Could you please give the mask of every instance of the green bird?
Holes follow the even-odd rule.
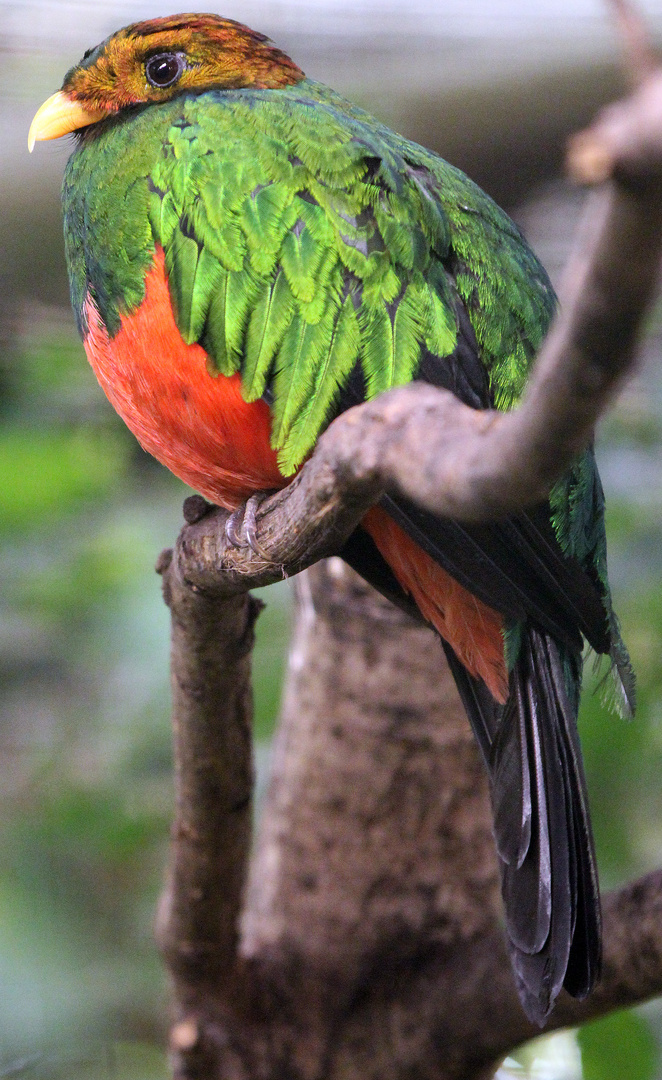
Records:
[[[132,24],[86,53],[34,118],[29,142],[76,133],[63,184],[65,239],[73,308],[89,359],[107,396],[146,449],[212,502],[236,512],[254,494],[285,486],[313,450],[320,433],[343,409],[417,378],[447,389],[476,410],[515,406],[556,307],[547,274],[506,215],[461,172],[421,146],[408,141],[303,72],[262,35],[219,15],[185,14]],[[365,517],[340,554],[369,581],[438,632],[489,773],[509,949],[521,1002],[529,1017],[542,1025],[563,985],[576,998],[589,994],[599,974],[601,955],[599,891],[576,721],[584,644],[610,656],[622,712],[633,711],[633,676],[611,607],[607,576],[603,495],[592,451],[588,449],[554,488],[547,502],[502,521],[470,526],[432,516],[398,495],[384,497]]]

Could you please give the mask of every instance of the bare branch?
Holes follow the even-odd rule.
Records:
[[[648,27],[639,10],[627,0],[607,0],[612,9],[617,28],[618,37],[623,51],[623,63],[633,89],[641,85],[654,74],[659,62],[659,58],[652,47]]]
[[[659,199],[662,172],[662,74],[658,68],[656,74],[639,87],[631,98],[613,104],[604,109],[590,127],[572,137],[569,142],[568,165],[571,176],[580,183],[599,183],[613,177],[624,187],[636,186],[648,190],[651,200]]]
[[[520,407],[509,414],[472,410],[447,392],[419,382],[394,390],[341,415],[320,439],[313,456],[290,485],[264,502],[258,511],[260,546],[271,554],[272,565],[248,549],[236,549],[225,539],[223,513],[214,512],[182,532],[177,551],[184,579],[202,588],[222,589],[227,595],[295,573],[339,548],[367,511],[386,491],[399,492],[437,515],[472,521],[504,516],[545,497],[554,482],[592,438],[593,426],[633,364],[637,333],[654,294],[662,245],[662,73],[628,100],[611,109],[571,147],[571,160],[580,172],[592,172],[585,164],[597,150],[613,178],[593,204],[588,233],[571,263],[566,302],[544,345]],[[628,259],[627,275],[623,274],[624,251]]]
[[[247,594],[221,599],[197,593],[181,583],[169,551],[162,555],[156,568],[163,575],[165,599],[171,609],[172,637],[172,682],[176,804],[171,836],[171,862],[157,921],[157,939],[174,983],[177,1010],[170,1040],[177,1078],[213,1075],[217,1049],[211,1036],[218,1024],[217,1000],[236,997],[240,983],[237,976],[237,919],[250,842],[252,777],[250,658],[254,623],[261,605]]]

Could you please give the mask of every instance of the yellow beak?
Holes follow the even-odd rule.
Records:
[[[55,139],[96,122],[109,114],[103,110],[88,109],[69,97],[63,91],[58,91],[44,102],[33,118],[28,135],[28,150],[32,152],[36,141]]]

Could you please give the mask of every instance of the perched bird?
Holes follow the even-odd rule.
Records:
[[[76,133],[63,184],[66,251],[73,307],[89,360],[109,399],[145,448],[206,498],[234,512],[254,494],[285,486],[310,454],[320,433],[341,410],[416,378],[448,389],[471,407],[507,409],[516,403],[556,307],[546,273],[507,216],[466,176],[431,152],[401,137],[303,72],[261,34],[213,14],[185,14],[131,24],[88,52],[34,117],[29,142]],[[623,712],[633,707],[633,677],[611,605],[607,576],[602,489],[590,449],[553,488],[548,502],[503,521],[469,526],[436,518],[399,496],[387,496],[366,515],[341,554],[370,582],[436,628],[489,771],[509,949],[521,1000],[529,1017],[542,1024],[562,986],[578,998],[589,993],[599,975],[601,951],[599,891],[576,721],[584,640],[599,654],[609,654]]]

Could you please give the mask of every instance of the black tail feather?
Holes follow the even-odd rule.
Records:
[[[511,676],[511,693],[506,707],[498,704],[482,681],[471,676],[446,641],[441,642],[490,775],[496,845],[501,868],[506,927],[514,972],[522,1005],[530,1019],[542,1027],[562,986],[576,998],[586,997],[599,977],[601,957],[601,923],[598,884],[583,768],[576,723],[576,708],[568,696],[563,662],[576,664],[573,674],[579,679],[580,654],[567,644],[559,646],[550,634],[528,624],[523,631],[518,658]],[[409,613],[421,615],[400,587],[369,537],[359,529],[342,553],[344,558],[378,589]]]
[[[447,647],[450,665],[488,766],[490,776],[496,845],[501,867],[505,919],[511,957],[522,1005],[531,1020],[542,1027],[562,986],[575,997],[586,997],[599,977],[601,954],[601,923],[598,884],[585,783],[574,710],[566,692],[562,658],[552,637],[529,626],[523,635],[520,655],[511,677],[511,695],[507,706],[499,708],[479,681],[472,678]]]
[[[486,766],[489,770],[491,747],[497,730],[501,709],[483,682],[471,676],[459,659],[448,642],[440,638],[451,671],[466,712],[471,721],[472,729],[476,738]]]
[[[538,772],[535,761],[533,772],[528,755],[524,752],[528,742],[524,728],[524,709],[511,707],[503,711],[501,721],[491,748],[488,766],[490,770],[496,842],[499,856],[507,864],[521,868],[532,841],[532,828],[538,801],[535,788]]]
[[[532,842],[520,869],[514,864],[502,864],[504,902],[511,957],[523,1006],[531,1020],[542,1025],[564,981],[571,947],[574,919],[574,899],[571,876],[574,859],[571,855],[572,842],[571,814],[562,759],[559,754],[559,725],[555,701],[550,701],[543,658],[540,654],[541,635],[529,630],[523,637],[521,655],[513,674],[513,681],[518,689],[514,696],[517,710],[523,714],[521,726],[527,743],[520,753],[528,755],[535,775],[536,827],[532,832]],[[538,922],[533,921],[535,910],[530,896],[536,892],[536,878],[538,895],[546,902],[538,904]]]
[[[599,898],[599,887],[583,764],[577,728],[572,709],[568,704],[563,669],[558,649],[553,641],[546,639],[546,647],[549,660],[549,670],[558,700],[563,703],[560,714],[564,722],[564,737],[561,741],[568,760],[565,775],[571,785],[569,796],[573,812],[572,821],[575,850],[577,854],[576,899],[576,917],[572,944],[564,986],[571,995],[581,999],[588,995],[599,977],[601,965],[601,914]]]

